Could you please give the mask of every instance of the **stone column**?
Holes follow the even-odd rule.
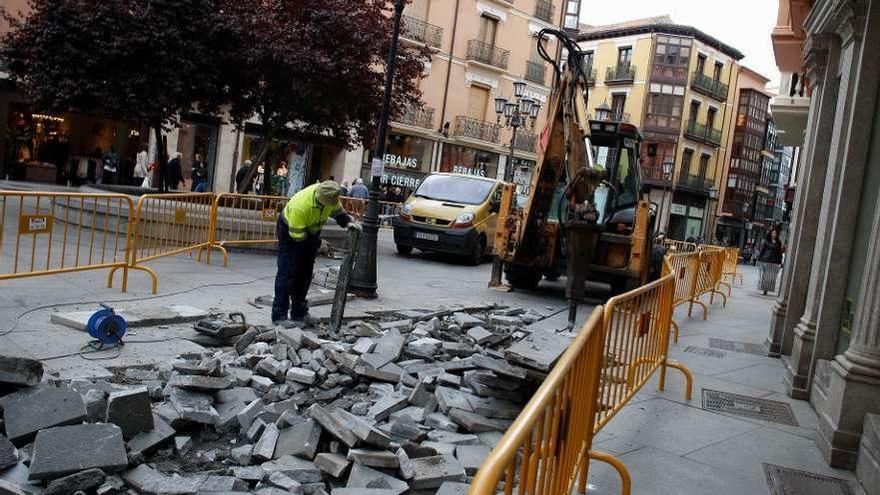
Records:
[[[831,359],[834,355],[834,349],[840,326],[840,312],[848,281],[849,263],[859,211],[868,148],[871,137],[871,126],[864,123],[873,121],[873,111],[876,98],[877,75],[862,57],[862,41],[865,17],[856,10],[841,13],[834,17],[835,32],[840,41],[839,57],[835,64],[829,66],[826,77],[840,80],[835,118],[831,132],[832,140],[825,180],[818,232],[805,311],[795,330],[792,354],[786,374],[786,383],[789,394],[794,398],[805,399],[809,397],[811,370],[817,358]]]
[[[823,188],[831,137],[827,130],[832,127],[835,116],[837,89],[836,80],[826,81],[825,77],[832,40],[828,36],[810,40],[805,56],[809,70],[808,76],[813,88],[809,121],[802,157],[802,176],[798,184],[797,215],[794,232],[789,246],[796,246],[786,259],[786,269],[789,274],[788,286],[784,287],[787,299],[774,307],[775,318],[772,323],[768,345],[772,355],[791,355],[794,329],[804,311],[811,265],[819,221],[819,206],[822,202]]]
[[[814,402],[819,418],[819,436],[817,440],[821,451],[831,466],[850,469],[855,467],[864,419],[867,413],[880,413],[880,286],[877,282],[880,278],[880,208],[875,208],[869,249],[857,303],[852,336],[848,349],[831,362],[829,382],[825,389],[828,396]],[[849,141],[850,151],[842,158],[865,162],[877,161],[880,157],[866,155],[871,144],[872,127],[880,82],[880,52],[872,48],[880,42],[880,4],[873,2],[867,15],[859,7],[865,8],[864,2],[849,2],[850,14],[845,22],[839,23],[844,42],[849,37],[867,49],[863,49],[857,65],[858,71],[851,85],[857,92],[852,119],[844,119],[848,126],[865,128],[854,131]],[[834,344],[821,338],[824,328],[820,328],[816,347]],[[848,199],[857,206],[859,194]],[[874,131],[874,141],[880,139]],[[878,191],[866,191],[868,195]]]

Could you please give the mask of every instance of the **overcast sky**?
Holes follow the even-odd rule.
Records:
[[[746,55],[741,63],[769,78],[769,86],[774,87],[778,84],[779,72],[774,59],[770,34],[776,22],[778,0],[619,0],[600,2],[584,0],[582,4],[581,23],[593,25],[606,24],[641,18],[667,14],[678,24],[690,25],[736,48]]]

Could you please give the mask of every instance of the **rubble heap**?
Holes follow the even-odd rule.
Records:
[[[349,322],[336,334],[321,326],[312,329],[250,327],[232,347],[196,356],[184,356],[155,368],[118,370],[119,383],[79,381],[53,385],[42,381],[42,368],[38,362],[0,358],[0,380],[22,388],[0,398],[5,436],[0,434],[0,494],[43,493],[97,493],[191,494],[213,492],[398,495],[404,493],[465,494],[468,482],[568,343],[563,337],[548,344],[545,334],[541,345],[556,345],[555,349],[535,349],[526,326],[541,316],[518,308],[481,307],[465,311],[406,311],[387,314],[375,319]]]

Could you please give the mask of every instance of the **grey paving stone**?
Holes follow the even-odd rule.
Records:
[[[285,455],[292,455],[305,458],[311,460],[315,457],[321,433],[321,426],[313,419],[307,419],[295,425],[281,430],[273,457],[277,459]]]
[[[100,469],[92,468],[60,478],[51,481],[47,486],[44,495],[66,495],[74,493],[78,491],[89,491],[94,489],[101,485],[105,481],[106,477],[105,473]]]
[[[434,456],[412,459],[414,474],[410,484],[410,489],[423,489],[438,488],[443,482],[450,481],[466,481],[466,475],[464,469],[459,461],[455,457],[447,455]]]
[[[550,331],[538,330],[511,345],[505,352],[505,357],[511,362],[537,369],[544,372],[548,372],[569,346],[572,339]]]
[[[18,463],[19,459],[15,447],[4,435],[0,434],[0,471],[5,469]]]
[[[350,449],[347,455],[347,459],[356,463],[371,467],[391,469],[396,469],[398,466],[398,458],[396,454],[383,450]]]
[[[256,416],[264,410],[265,404],[262,399],[256,399],[248,404],[237,416],[241,430],[247,431],[251,426]]]
[[[521,380],[525,380],[527,375],[526,370],[517,366],[512,365],[503,360],[490,358],[490,357],[477,354],[472,357],[472,360],[475,365],[481,368],[491,371],[496,374]]]
[[[91,468],[99,468],[107,472],[116,472],[126,468],[128,463],[122,432],[118,426],[110,424],[80,424],[82,425],[61,426],[43,429],[37,434],[34,445],[29,475],[30,480],[49,480]]]
[[[484,345],[495,340],[496,337],[495,334],[487,330],[481,326],[475,326],[467,331],[467,335],[473,339],[479,345]]]
[[[453,318],[458,326],[465,330],[484,324],[483,320],[482,320],[464,312],[456,312],[453,314]]]
[[[445,430],[452,432],[458,432],[458,425],[453,421],[443,414],[435,412],[428,415],[425,419],[425,425],[435,429]]]
[[[392,393],[384,396],[375,402],[368,412],[368,416],[372,417],[377,421],[381,421],[389,418],[392,413],[407,407],[408,403],[408,397],[397,393]]]
[[[28,358],[4,355],[0,355],[0,383],[18,386],[34,386],[41,382],[43,374],[43,366],[40,361]]]
[[[440,430],[434,430],[428,433],[428,439],[435,442],[452,444],[457,445],[476,445],[480,444],[478,436],[471,434],[463,434]]]
[[[226,377],[220,377],[193,375],[187,375],[175,374],[169,382],[170,385],[193,390],[205,392],[214,392],[230,388],[233,384],[233,379]]]
[[[127,484],[135,488],[139,494],[152,495],[188,495],[198,493],[202,479],[197,478],[171,477],[164,474],[150,467],[146,464],[141,464],[134,468],[122,473],[122,477]]]
[[[303,489],[301,483],[293,479],[283,472],[281,471],[275,471],[269,475],[266,481],[269,484],[280,488],[288,493],[299,495],[303,494]]]
[[[251,464],[252,457],[254,445],[250,444],[246,444],[241,446],[230,449],[230,457],[237,463],[244,466]]]
[[[455,444],[448,443],[436,442],[428,440],[421,442],[420,447],[427,449],[433,455],[454,455],[456,446]]]
[[[275,424],[267,424],[259,439],[254,446],[253,454],[253,458],[258,461],[265,461],[273,458],[276,446],[280,435],[280,431]]]
[[[481,445],[458,445],[456,448],[455,456],[464,468],[467,475],[471,476],[475,475],[477,471],[484,461],[489,455],[490,451],[489,447]]]
[[[467,495],[467,493],[469,486],[468,484],[459,482],[454,482],[446,481],[441,484],[439,489],[437,490],[436,495]]]
[[[307,409],[307,414],[321,425],[321,427],[333,436],[337,438],[349,447],[354,447],[357,443],[359,439],[352,431],[345,426],[343,422],[330,411],[317,404],[314,404]]]
[[[128,441],[127,445],[129,452],[136,452],[144,454],[148,454],[155,450],[175,435],[176,431],[159,416],[154,414],[153,417],[153,428],[148,431],[144,431],[138,434]]]
[[[448,413],[449,410],[453,408],[471,411],[472,407],[468,401],[467,394],[458,390],[448,387],[438,386],[435,390],[435,397],[440,408],[444,413]]]
[[[107,401],[106,421],[118,425],[122,431],[124,438],[129,439],[141,432],[152,430],[154,424],[149,393],[146,386],[111,392]]]
[[[238,478],[247,481],[253,482],[262,480],[266,477],[266,473],[261,466],[233,466],[233,475]]]
[[[270,473],[276,471],[282,471],[293,479],[301,483],[316,483],[321,481],[321,472],[317,465],[313,462],[289,455],[286,455],[276,460],[266,462],[261,465],[265,471]]]
[[[178,436],[174,438],[175,451],[179,455],[184,455],[191,450],[193,446],[193,442],[191,436]]]
[[[202,424],[215,425],[219,419],[219,414],[213,406],[213,395],[183,389],[176,387],[171,387],[170,400],[173,406],[184,420]]]
[[[324,472],[335,478],[339,478],[348,468],[351,463],[346,457],[340,454],[332,453],[320,453],[315,456],[314,463]]]
[[[219,416],[215,424],[216,427],[221,430],[226,430],[231,429],[239,425],[238,416],[244,409],[247,405],[245,402],[235,401],[226,401],[228,402],[218,403],[215,406]]]
[[[38,392],[25,396],[4,406],[4,420],[7,438],[13,443],[20,446],[30,441],[39,430],[49,427],[79,423],[86,418],[85,406],[79,393],[73,390],[50,387],[46,387]]]
[[[389,490],[388,495],[395,493],[399,495],[405,492],[409,489],[409,485],[404,481],[369,467],[353,463],[346,487],[362,490],[353,493],[364,494],[366,489],[376,489]]]
[[[304,384],[307,385],[311,385],[315,383],[316,377],[316,373],[313,371],[305,368],[291,367],[286,373],[286,380]]]

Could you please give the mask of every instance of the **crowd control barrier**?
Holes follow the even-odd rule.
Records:
[[[358,221],[363,221],[367,208],[368,201],[364,199],[349,197],[339,197],[344,210]],[[380,225],[384,227],[391,227],[391,219],[399,214],[402,203],[379,201],[379,213]]]
[[[697,244],[690,242],[681,241],[670,239],[665,239],[664,244],[668,252],[673,253],[687,253],[696,252],[699,248]]]
[[[737,278],[741,287],[743,284],[743,274],[738,271],[740,252],[738,248],[727,247],[724,248],[725,252],[724,267],[723,266],[722,278],[729,278],[731,284],[736,283]],[[732,294],[732,285],[724,283],[728,288],[728,295]]]
[[[197,252],[200,258],[201,250],[216,248],[210,244],[210,230],[212,223],[212,213],[215,197],[213,193],[171,193],[167,194],[149,194],[141,196],[138,201],[132,218],[131,237],[131,245],[128,268],[145,271],[150,275],[152,283],[152,293],[158,293],[158,276],[152,268],[142,265],[152,260],[187,252]],[[123,274],[123,291],[127,286],[128,270]],[[108,285],[112,286],[113,276],[117,268],[110,271]]]
[[[282,196],[263,196],[227,193],[222,193],[217,195],[214,201],[211,213],[210,240],[211,249],[207,250],[207,263],[211,264],[211,253],[214,248],[223,254],[223,265],[228,266],[228,253],[224,246],[237,245],[268,244],[277,242],[277,221],[290,198]],[[202,258],[199,251],[199,260]]]
[[[0,191],[0,280],[109,268],[113,270],[120,268],[127,270],[130,249],[129,238],[129,215],[133,208],[131,198],[121,194],[103,194]]]
[[[692,378],[688,369],[681,364],[668,360],[669,332],[675,292],[675,278],[669,266],[661,279],[609,300],[607,306],[597,308],[536,393],[484,462],[470,486],[469,495],[493,495],[499,492],[505,493],[562,495],[572,493],[577,483],[578,493],[585,493],[590,459],[608,463],[620,474],[622,494],[629,495],[631,488],[631,478],[624,464],[610,454],[593,451],[592,446],[594,435],[611,420],[648,381],[655,371],[660,370],[659,389],[664,390],[667,366],[676,368],[684,374],[686,382],[685,397],[690,401],[692,394]]]

